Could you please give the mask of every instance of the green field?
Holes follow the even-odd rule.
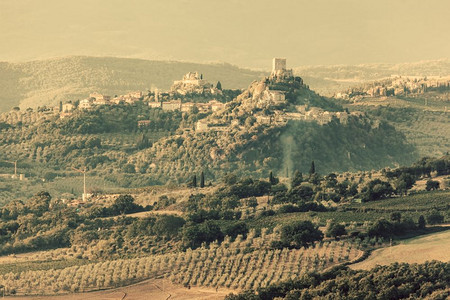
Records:
[[[392,212],[401,212],[403,218],[411,217],[416,223],[420,215],[426,215],[431,209],[435,208],[444,213],[447,222],[449,218],[448,214],[450,202],[450,190],[438,191],[418,194],[363,203],[355,203],[348,205],[337,207],[336,211],[318,212],[301,212],[282,214],[261,218],[256,218],[250,221],[251,226],[256,228],[273,227],[279,224],[286,224],[294,220],[305,220],[318,221],[321,226],[325,225],[327,220],[332,219],[340,223],[343,222],[349,224],[353,222],[361,224],[367,221],[375,221],[381,218],[389,219]]]
[[[361,204],[357,203],[350,205],[349,208],[355,209],[384,211],[388,212],[397,211],[409,211],[413,212],[422,211],[426,211],[432,208],[441,209],[448,209],[450,204],[450,190],[443,190],[445,191],[428,192],[424,192],[404,197],[393,198],[384,200],[369,202]]]
[[[83,192],[83,177],[78,175],[71,177],[58,177],[51,181],[47,182],[42,182],[42,180],[29,180],[21,181],[10,179],[3,179],[0,182],[0,207],[13,200],[19,200],[26,201],[40,191],[48,191],[53,198],[60,198],[69,197],[79,198]],[[114,193],[120,190],[115,184],[99,176],[89,176],[89,173],[86,180],[87,191],[96,190],[102,191],[108,193]]]
[[[387,107],[381,107],[379,98],[370,102],[368,106],[359,104],[355,105],[346,105],[350,110],[363,111],[367,113],[372,114],[378,118],[386,120],[393,125],[396,129],[404,134],[409,143],[415,146],[420,156],[426,156],[439,157],[445,154],[450,148],[450,141],[448,134],[450,131],[450,115],[447,110],[450,109],[450,105],[448,101],[428,99],[428,106],[424,106],[425,100],[421,98],[409,98],[405,100],[393,98],[385,101],[382,105]]]

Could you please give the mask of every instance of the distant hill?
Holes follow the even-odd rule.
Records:
[[[318,95],[303,83],[302,78],[294,76],[289,71],[277,72],[268,77],[254,82],[235,99],[227,103],[225,107],[196,122],[195,131],[187,130],[159,139],[153,146],[129,156],[127,163],[139,166],[145,165],[146,172],[155,176],[162,182],[176,178],[182,182],[203,171],[210,178],[221,178],[231,171],[253,177],[266,177],[271,171],[278,176],[291,176],[295,170],[307,173],[313,160],[318,170],[322,173],[378,169],[389,166],[405,165],[416,159],[417,154],[413,146],[409,145],[404,136],[393,127],[384,122],[373,119],[357,112],[349,113],[332,100]]]
[[[350,65],[331,65],[305,66],[294,68],[294,72],[303,78],[306,83],[313,89],[323,95],[332,95],[337,92],[359,84],[392,76],[392,75],[407,76],[450,76],[450,60],[446,59],[441,60],[414,62],[415,63],[392,64],[372,64]]]
[[[187,182],[194,175],[203,171],[208,180],[218,180],[230,172],[253,177],[266,177],[271,170],[277,176],[291,176],[296,169],[306,174],[314,160],[317,172],[322,174],[347,171],[364,171],[409,164],[418,158],[414,147],[409,145],[404,135],[385,122],[360,113],[347,111],[333,100],[318,95],[289,71],[278,70],[269,77],[253,82],[238,96],[215,111],[202,112],[193,109],[186,114],[151,107],[144,101],[139,101],[134,104],[101,105],[89,110],[75,110],[72,116],[61,118],[53,111],[14,110],[0,115],[0,136],[3,142],[0,146],[0,173],[11,174],[12,168],[11,161],[19,160],[19,172],[27,174],[27,178],[54,178],[58,176],[71,176],[72,167],[86,167],[92,176],[99,176],[119,187],[135,187],[172,182]],[[139,126],[138,120],[148,120],[147,126]]]
[[[151,88],[168,89],[174,80],[181,79],[184,74],[190,71],[197,71],[203,74],[205,79],[215,84],[220,79],[223,89],[231,89],[244,88],[252,81],[261,77],[263,73],[240,68],[229,64],[205,64],[165,61],[154,61],[138,59],[105,57],[91,57],[76,56],[20,63],[12,63],[0,62],[0,111],[7,111],[16,105],[22,108],[56,104],[60,101],[82,99],[92,92],[96,91],[110,95],[121,94],[135,90],[146,90]]]
[[[205,64],[169,61],[153,61],[140,59],[105,57],[72,56],[60,58],[18,63],[0,62],[0,112],[7,111],[16,105],[22,108],[56,104],[60,101],[80,99],[95,91],[111,95],[122,94],[134,90],[144,90],[152,88],[169,89],[173,81],[180,79],[186,73],[190,71],[197,71],[203,74],[206,80],[215,83],[220,80],[224,89],[246,88],[253,80],[259,79],[268,73],[240,68],[229,64]],[[314,90],[323,95],[332,95],[336,92],[367,81],[388,77],[393,75],[436,76],[450,75],[450,60],[439,60],[404,64],[375,64],[353,65],[308,66],[294,68],[294,72],[303,78],[305,82]]]

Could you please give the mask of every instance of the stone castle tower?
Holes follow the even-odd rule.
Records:
[[[293,72],[291,69],[287,69],[286,66],[286,59],[284,58],[273,58],[273,65],[272,72],[270,77],[275,78],[288,78],[293,76]]]
[[[272,72],[275,73],[279,71],[286,70],[286,59],[284,58],[273,58],[273,65]]]

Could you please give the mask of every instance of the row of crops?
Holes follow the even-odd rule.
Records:
[[[271,249],[267,246],[273,238],[268,236],[256,238],[249,236],[246,241],[239,238],[233,242],[226,240],[220,245],[213,243],[207,248],[201,248],[182,252],[131,259],[125,259],[95,263],[58,269],[27,271],[15,273],[11,272],[0,276],[0,282],[8,293],[29,294],[50,294],[68,292],[84,291],[116,287],[164,275],[163,276],[175,283],[193,286],[201,286],[226,287],[236,289],[242,289],[255,288],[267,286],[276,282],[294,278],[306,272],[323,270],[335,264],[353,260],[362,253],[357,246],[346,241],[321,243],[312,248],[306,249]]]

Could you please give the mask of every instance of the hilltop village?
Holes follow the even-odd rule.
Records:
[[[321,125],[327,124],[334,119],[338,119],[345,124],[350,115],[359,116],[364,115],[360,112],[335,111],[326,107],[321,107],[320,103],[315,103],[319,105],[311,105],[311,103],[317,95],[311,93],[308,86],[304,84],[302,78],[294,75],[292,70],[286,68],[286,59],[282,58],[274,58],[272,71],[270,76],[266,77],[259,81],[254,81],[249,88],[219,111],[207,118],[198,121],[196,127],[196,131],[200,132],[211,131],[225,131],[237,126],[243,125],[242,120],[246,123],[253,123],[270,125],[275,126],[284,126],[291,120],[314,121]],[[308,103],[297,103],[294,94],[299,91],[303,93]]]
[[[75,177],[85,166],[91,174],[108,181],[104,186],[137,187],[171,182],[186,183],[196,173],[204,172],[208,180],[215,181],[234,171],[259,178],[266,176],[269,172],[288,177],[296,170],[306,172],[313,159],[323,172],[357,170],[369,170],[409,163],[416,158],[412,147],[408,147],[405,138],[386,122],[359,111],[358,107],[345,108],[336,101],[317,94],[287,67],[286,59],[275,57],[270,75],[254,81],[244,90],[223,90],[221,83],[211,84],[198,72],[189,72],[176,82],[166,91],[131,92],[124,95],[111,97],[100,93],[92,93],[85,99],[63,103],[56,107],[41,107],[37,109],[16,109],[0,115],[0,126],[5,141],[0,147],[1,158],[5,161],[3,169],[5,174],[11,174],[16,160],[18,161],[18,174],[26,174],[26,178],[44,178],[49,183],[57,177]],[[81,192],[67,188],[63,188],[65,193],[76,194]],[[20,193],[27,194],[25,187]]]
[[[75,110],[89,110],[102,105],[115,105],[124,104],[133,105],[140,101],[153,108],[160,108],[165,111],[172,111],[179,110],[183,112],[189,112],[195,105],[201,112],[216,111],[225,105],[213,97],[216,95],[221,95],[222,93],[220,81],[215,87],[207,81],[203,79],[203,74],[198,75],[198,72],[190,72],[183,76],[183,80],[174,81],[170,91],[162,92],[157,89],[150,91],[145,94],[141,91],[136,91],[123,95],[112,97],[95,92],[90,94],[88,98],[82,100],[77,103],[71,101],[60,105],[60,107],[54,107],[52,111],[59,112],[61,118],[70,117]],[[212,99],[205,103],[183,102],[181,98],[186,98],[187,95],[202,95],[204,99]],[[139,124],[146,125],[145,120]]]
[[[439,94],[435,96],[442,100],[449,100],[450,82],[450,77],[429,77],[407,76],[396,76],[394,75],[388,78],[363,85],[359,87],[354,87],[342,92],[336,93],[334,98],[349,100],[358,100],[367,97],[371,97],[376,98],[380,97],[401,96],[413,96],[435,91],[439,92]]]
[[[250,86],[234,99],[224,100],[222,86],[219,80],[215,86],[203,78],[203,74],[192,72],[185,74],[181,80],[174,81],[172,87],[167,91],[154,90],[145,92],[141,91],[134,91],[127,94],[113,97],[96,92],[91,93],[87,98],[75,101],[60,102],[59,106],[51,107],[39,107],[37,112],[49,115],[58,115],[62,119],[71,117],[75,112],[90,111],[103,106],[128,105],[132,106],[141,103],[150,107],[164,111],[179,111],[183,113],[188,113],[194,111],[205,114],[211,117],[198,120],[194,130],[198,132],[217,131],[227,131],[234,127],[244,125],[243,117],[249,114],[252,116],[251,122],[276,126],[283,126],[290,120],[314,121],[322,125],[329,123],[335,118],[345,123],[350,115],[361,116],[361,112],[332,111],[307,104],[301,105],[289,102],[289,89],[293,86],[297,89],[310,89],[299,76],[294,76],[292,69],[286,69],[286,58],[274,58],[271,74],[259,81],[254,81]],[[10,113],[0,115],[0,121],[6,122],[23,121],[24,117],[29,118],[34,112],[29,108],[26,115],[16,109],[16,114]],[[149,126],[151,121],[146,119],[139,119],[136,124],[141,128]],[[221,120],[224,113],[228,115],[228,121]],[[238,102],[241,109],[232,109]],[[231,108],[231,114],[227,113]]]

